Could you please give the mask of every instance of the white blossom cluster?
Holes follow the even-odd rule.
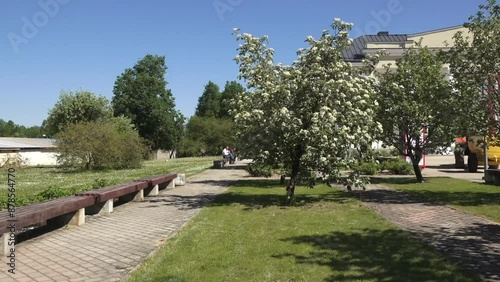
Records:
[[[240,137],[247,151],[255,158],[267,162],[291,162],[296,156],[297,148],[303,148],[303,153],[300,157],[301,165],[307,169],[317,171],[325,175],[336,176],[340,165],[349,161],[348,152],[351,147],[371,146],[375,134],[382,128],[374,119],[374,109],[377,105],[374,99],[373,79],[361,76],[361,72],[342,60],[341,50],[351,44],[346,33],[352,28],[352,24],[335,19],[331,26],[336,33],[332,34],[325,30],[317,41],[312,36],[306,37],[310,47],[297,50],[298,58],[294,64],[287,66],[275,64],[273,58],[274,50],[266,46],[267,36],[260,38],[235,30],[238,40],[244,41],[239,48],[239,53],[235,60],[239,66],[239,77],[245,79],[251,90],[239,100],[236,123]]]

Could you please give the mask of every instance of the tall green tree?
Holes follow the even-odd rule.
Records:
[[[22,125],[18,125],[11,120],[7,121],[0,119],[0,137],[16,137],[37,138],[42,137],[44,133],[41,127],[37,126],[26,127]]]
[[[379,80],[378,87],[378,103],[377,120],[382,124],[383,132],[380,139],[386,144],[398,148],[401,154],[410,159],[414,169],[417,180],[423,183],[423,178],[419,164],[425,150],[436,148],[440,146],[448,146],[452,141],[454,136],[452,130],[456,120],[458,107],[458,96],[453,95],[450,83],[445,80],[445,74],[442,70],[444,62],[439,59],[439,55],[424,47],[420,47],[408,49],[401,58],[396,61],[396,70],[390,65],[385,65],[385,72],[378,76]]]
[[[224,89],[221,94],[221,103],[219,117],[222,118],[234,118],[234,114],[231,114],[231,112],[235,107],[234,103],[237,103],[238,97],[244,93],[245,89],[241,84],[236,81],[227,81],[225,85]]]
[[[64,130],[64,128],[70,124],[85,122],[96,121],[107,118],[112,117],[112,110],[110,106],[109,101],[105,96],[98,96],[89,91],[62,91],[58,100],[53,108],[49,112],[44,128],[49,135],[54,135]]]
[[[182,136],[184,118],[180,112],[175,109],[175,100],[170,89],[165,88],[167,84],[165,77],[167,68],[164,56],[161,56],[148,54],[140,60],[131,68],[126,69],[116,80],[113,91],[112,107],[116,116],[123,115],[130,118],[135,125],[141,137],[145,139],[152,150],[156,150],[160,149],[167,150],[175,149]]]
[[[0,119],[0,136],[3,137],[14,137],[18,127],[12,120],[6,121],[2,119]]]
[[[203,94],[199,97],[198,102],[195,113],[196,116],[203,117],[218,117],[221,110],[221,95],[220,91],[219,86],[211,81],[205,86]]]
[[[371,145],[378,125],[374,118],[374,102],[373,80],[362,76],[361,70],[356,69],[350,64],[343,61],[341,51],[349,45],[348,31],[352,28],[351,24],[335,19],[332,24],[333,34],[325,30],[317,41],[310,35],[306,40],[309,46],[298,51],[298,58],[295,63],[289,66],[274,63],[274,50],[265,46],[268,40],[267,36],[260,38],[240,33],[236,28],[237,40],[243,41],[235,61],[239,64],[240,78],[245,79],[250,90],[242,96],[237,104],[239,108],[235,118],[241,151],[258,163],[275,165],[281,162],[290,173],[291,177],[287,187],[287,202],[293,201],[296,183],[301,179],[308,180],[312,187],[319,172],[327,181],[343,181],[339,170],[353,160],[349,153],[350,148]],[[359,179],[353,174],[347,185],[358,185]]]
[[[32,138],[38,138],[43,137],[44,133],[41,126],[33,126],[31,127],[27,127],[24,131],[23,137]]]
[[[234,122],[229,119],[223,119],[212,117],[206,117],[192,116],[189,120],[186,126],[186,133],[179,149],[180,155],[185,156],[217,156],[221,154],[222,148],[226,146],[235,147],[236,145]]]
[[[453,85],[459,92],[463,119],[458,123],[457,136],[481,135],[500,136],[500,120],[495,117],[500,116],[500,93],[499,89],[500,79],[500,7],[495,0],[488,0],[486,4],[480,5],[477,14],[470,17],[468,22],[463,25],[469,29],[467,33],[458,32],[454,37],[454,43],[447,55],[450,65],[450,69],[453,76]]]

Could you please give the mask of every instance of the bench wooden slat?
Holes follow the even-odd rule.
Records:
[[[163,183],[172,181],[176,179],[177,178],[177,174],[176,173],[173,173],[169,174],[157,176],[148,179],[151,181],[151,185],[155,186],[155,185]]]
[[[119,184],[105,187],[94,190],[86,191],[82,192],[77,195],[94,196],[96,203],[101,203],[111,199],[123,196],[132,193],[139,191],[138,187],[140,183],[136,182],[129,182],[131,183]]]
[[[94,196],[96,203],[102,203],[109,200],[127,195],[147,188],[151,188],[156,185],[159,184],[172,181],[177,177],[177,174],[172,173],[172,174],[161,175],[145,179],[136,180],[132,182],[121,184],[114,185],[92,190],[82,192],[76,195]]]
[[[15,211],[16,229],[19,230],[25,227],[35,224],[42,223],[49,219],[64,215],[92,205],[94,204],[94,198],[90,196],[72,196],[68,197],[63,197],[31,205],[17,207]],[[11,219],[8,211],[0,211],[0,234],[7,232],[9,224],[8,220]]]
[[[136,180],[138,191],[139,190],[145,189],[150,187],[150,185],[149,181],[145,180]]]

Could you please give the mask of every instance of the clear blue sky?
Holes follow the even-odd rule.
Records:
[[[355,24],[351,37],[383,31],[394,33],[413,33],[453,26],[462,24],[485,0],[358,0],[343,1],[321,0],[138,0],[1,0],[0,8],[0,118],[27,126],[40,125],[58,99],[61,90],[88,90],[111,99],[115,79],[127,68],[131,67],[146,54],[165,55],[168,67],[166,79],[176,99],[177,108],[187,117],[193,114],[199,97],[208,81],[212,80],[222,88],[227,80],[237,79],[238,68],[234,60],[238,44],[231,32],[237,26],[241,31],[260,36],[267,34],[270,38],[270,44],[276,51],[276,60],[288,64],[294,61],[296,49],[304,47],[304,39],[309,35],[316,37],[337,17]],[[30,23],[38,30],[29,30]],[[43,8],[45,2],[50,4],[47,8]]]

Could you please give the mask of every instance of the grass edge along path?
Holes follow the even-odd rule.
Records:
[[[448,205],[453,208],[486,218],[495,222],[500,223],[500,186],[498,186],[482,183],[477,183],[466,180],[444,177],[429,177],[425,178],[425,183],[416,183],[415,178],[411,177],[390,178],[372,177],[370,182],[383,186],[405,192],[420,199],[436,203]]]
[[[284,189],[275,180],[241,180],[225,193],[218,196],[177,234],[150,256],[129,277],[128,282],[143,281],[479,281],[479,277],[469,274],[436,252],[433,247],[425,245],[409,233],[398,228],[381,217],[348,194],[339,190],[320,185],[313,189],[298,187],[296,206],[284,207],[280,205],[284,196]]]
[[[134,180],[162,174],[175,173],[184,173],[188,177],[202,172],[211,167],[215,157],[205,157],[203,158],[183,158],[163,160],[152,160],[144,161],[143,166],[137,169],[110,170],[100,171],[65,171],[55,167],[34,167],[16,168],[15,174],[16,186],[16,206],[21,206],[65,196],[73,195],[79,192],[90,190],[111,185],[123,183]],[[6,183],[0,186],[0,210],[5,209],[7,205],[8,195],[8,188],[7,184],[8,168],[4,167],[0,172],[0,183]]]

